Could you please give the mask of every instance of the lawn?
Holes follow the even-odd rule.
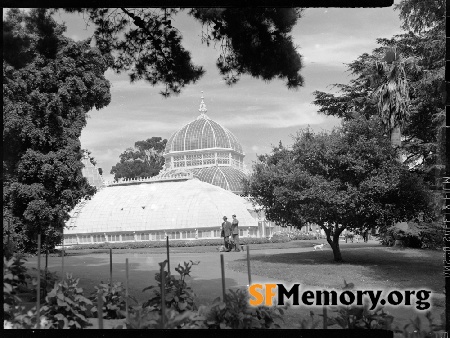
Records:
[[[341,248],[345,263],[334,263],[332,252],[329,248],[323,251],[307,251],[291,253],[282,253],[267,255],[256,252],[252,255],[251,266],[252,274],[278,279],[287,282],[301,283],[304,289],[308,287],[326,289],[334,288],[340,289],[344,286],[344,278],[347,283],[354,283],[356,288],[389,290],[390,289],[417,289],[421,288],[431,290],[436,293],[432,299],[432,315],[439,323],[439,316],[445,311],[445,299],[443,293],[445,283],[442,266],[442,253],[438,251],[384,247],[378,244],[366,245],[356,244],[347,244]],[[400,308],[392,309],[388,310],[395,316],[395,322],[401,327],[418,314],[412,309],[404,310]],[[308,312],[304,309],[291,309],[285,315],[286,327],[292,328],[294,323],[301,317],[306,318]],[[228,262],[227,268],[242,273],[247,272],[247,264],[244,259]]]
[[[384,247],[376,245],[360,247],[350,245],[341,250],[345,263],[334,263],[331,250],[290,253],[285,253],[266,255],[256,252],[252,255],[251,268],[253,274],[274,278],[281,276],[284,281],[293,282],[300,282],[305,285],[323,288],[339,288],[343,286],[343,280],[354,283],[356,287],[401,288],[415,288],[426,287],[435,292],[442,293],[444,288],[444,279],[442,273],[442,253],[438,251]],[[228,263],[228,268],[241,272],[247,272],[247,265],[245,260],[238,260]]]

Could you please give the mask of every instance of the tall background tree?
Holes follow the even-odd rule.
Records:
[[[162,155],[168,139],[163,139],[160,137],[153,137],[146,140],[135,142],[135,148],[127,148],[120,156],[120,162],[113,166],[110,173],[115,175],[114,178],[117,182],[121,178],[128,178],[126,179],[137,178],[152,177],[157,175],[163,167],[164,163],[164,158]]]
[[[192,63],[190,53],[183,48],[181,32],[173,26],[174,16],[184,9],[162,8],[66,8],[65,11],[83,13],[87,21],[95,26],[94,39],[101,51],[112,54],[115,58],[112,67],[116,72],[127,71],[132,82],[142,79],[153,85],[161,84],[165,87],[160,93],[166,97],[180,92],[184,86],[197,81],[204,73],[204,69]],[[208,45],[213,44],[221,49],[216,64],[227,84],[231,85],[237,82],[241,74],[245,74],[268,81],[277,78],[285,80],[288,88],[298,88],[303,85],[301,56],[293,42],[290,32],[301,16],[303,10],[291,8],[198,8],[187,10],[189,15],[203,24],[201,40]]]
[[[343,261],[339,246],[339,236],[346,229],[371,229],[377,227],[390,227],[394,222],[409,220],[423,212],[427,219],[431,217],[430,198],[427,187],[418,175],[410,172],[407,167],[397,161],[396,151],[390,146],[390,142],[383,135],[383,130],[380,126],[380,119],[375,117],[369,120],[363,117],[359,117],[345,123],[342,128],[336,129],[330,133],[314,133],[308,129],[299,132],[291,149],[280,147],[275,148],[272,154],[261,156],[253,167],[253,173],[245,185],[245,191],[264,211],[268,219],[282,225],[289,225],[300,228],[308,223],[318,224],[324,231],[333,252],[335,261]]]
[[[26,13],[16,9],[10,9],[3,20],[3,194],[3,210],[9,217],[3,219],[8,225],[4,230],[4,238],[15,242],[20,250],[35,249],[36,234],[41,233],[45,245],[48,249],[60,241],[64,224],[68,217],[68,212],[82,198],[92,195],[95,191],[82,176],[81,150],[79,138],[89,110],[105,107],[110,101],[110,85],[103,75],[111,63],[111,57],[90,46],[90,40],[75,42],[63,35],[65,28],[54,21],[45,9],[33,9]]]
[[[439,189],[445,161],[445,117],[444,113],[446,97],[444,76],[445,56],[445,0],[403,0],[395,8],[399,11],[405,33],[397,35],[389,39],[377,39],[380,46],[371,53],[365,53],[348,65],[349,72],[354,76],[348,84],[339,84],[333,85],[339,90],[336,94],[316,91],[314,103],[318,105],[320,113],[340,117],[346,120],[352,119],[355,112],[368,117],[379,114],[384,115],[387,123],[391,112],[398,112],[397,116],[399,121],[403,122],[401,145],[405,163],[414,171],[422,173],[426,181],[431,182],[435,189]],[[401,71],[401,62],[412,59],[417,60],[418,71]],[[397,79],[394,75],[401,75],[401,81],[392,83],[390,92],[383,96],[383,92],[389,90],[388,78],[392,69],[392,78]],[[397,59],[386,57],[386,51],[392,48],[396,49]],[[394,111],[388,104],[392,98]],[[370,80],[377,78],[382,81],[375,82]],[[381,102],[387,106],[376,107]],[[377,74],[377,62],[381,71]]]

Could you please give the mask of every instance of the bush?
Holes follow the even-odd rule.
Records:
[[[92,302],[90,300],[83,296],[83,289],[78,287],[79,279],[74,279],[71,274],[67,274],[67,278],[63,281],[55,284],[53,289],[48,293],[45,299],[46,303],[41,309],[41,315],[45,316],[51,323],[50,328],[55,329],[82,329],[91,325],[86,318],[92,316],[91,310],[92,306]]]
[[[311,232],[306,233],[299,230],[300,229],[294,229],[296,230],[288,231],[284,231],[276,232],[272,235],[272,239],[271,237],[272,242],[282,242],[284,239],[287,243],[287,241],[294,240],[310,240],[319,239],[317,238],[321,236]]]
[[[83,244],[74,246],[69,249],[72,250],[99,249],[109,250],[107,249],[127,249],[150,248],[166,248],[166,241],[143,241],[141,242],[134,242],[112,243]],[[223,245],[223,239],[199,239],[195,240],[169,240],[169,247],[185,247],[208,246],[219,246]],[[269,239],[265,238],[242,237],[240,240],[240,245],[253,244],[263,244],[275,242]]]
[[[117,282],[112,284],[111,286],[102,282],[97,286],[95,286],[96,291],[93,292],[89,298],[89,299],[94,305],[91,310],[93,316],[98,317],[98,296],[99,292],[102,292],[103,307],[102,308],[103,318],[108,319],[120,319],[125,318],[126,310],[126,295],[125,290],[121,282]]]
[[[4,320],[11,320],[14,318],[21,300],[17,295],[17,289],[19,285],[22,285],[22,283],[25,279],[26,273],[26,269],[23,265],[23,262],[20,257],[11,257],[9,260],[4,257],[3,274],[3,284],[4,306]]]
[[[409,229],[405,230],[400,229],[396,226],[392,226],[381,231],[379,235],[379,240],[382,245],[391,246],[395,243],[395,240],[403,240],[406,247],[417,248],[421,248],[440,249],[443,245],[443,226],[437,222],[424,222],[416,223],[410,222],[409,225],[410,225]]]
[[[179,279],[165,271],[164,270],[165,284],[165,296],[166,308],[171,308],[180,313],[189,310],[196,310],[196,306],[194,302],[195,294],[191,287],[188,286],[185,280],[187,276],[190,276],[191,269],[194,265],[198,265],[200,263],[191,261],[189,262],[185,262],[183,267],[180,263],[175,269],[180,275]],[[141,306],[144,308],[148,308],[152,311],[161,311],[161,288],[162,282],[160,273],[155,274],[155,279],[157,282],[157,286],[150,286],[143,289],[143,292],[147,290],[152,290],[153,296]],[[165,266],[166,261],[159,265]]]
[[[113,249],[131,249],[154,248],[166,248],[166,241],[140,241],[138,242],[106,243],[85,244],[75,245],[69,248],[71,250],[102,249],[106,250]],[[298,229],[290,232],[277,232],[273,234],[271,238],[240,237],[240,245],[254,244],[283,243],[293,240],[307,240],[318,239],[315,234],[300,232]],[[169,247],[185,247],[208,246],[219,246],[223,245],[223,238],[218,239],[207,239],[185,240],[169,240]]]
[[[34,307],[30,310],[25,313],[23,306],[20,312],[17,312],[13,318],[9,320],[4,320],[4,329],[37,329],[36,318],[37,320],[36,311],[36,307]],[[51,322],[44,316],[40,316],[40,324],[39,329],[49,329],[51,326]]]
[[[211,305],[207,306],[200,306],[198,313],[205,321],[199,325],[198,320],[191,328],[201,328],[205,327],[211,329],[263,329],[280,328],[278,321],[282,319],[286,306],[282,308],[278,307],[266,307],[262,306],[256,307],[249,306],[249,295],[247,290],[240,289],[234,290],[230,289],[225,296],[225,302],[220,301],[220,297],[215,299]]]

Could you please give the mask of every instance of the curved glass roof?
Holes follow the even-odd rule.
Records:
[[[234,150],[243,155],[242,147],[235,136],[230,131],[208,117],[205,113],[201,113],[197,119],[189,123],[173,134],[168,141],[165,149],[165,153],[203,149],[212,148],[224,148]]]
[[[242,193],[242,181],[245,175],[242,171],[232,167],[226,166],[212,166],[214,167],[198,168],[188,169],[197,177],[202,181],[215,185],[232,192],[238,194]]]
[[[99,173],[97,167],[92,164],[87,156],[84,156],[81,161],[82,162],[84,166],[82,169],[82,175],[87,179],[89,184],[98,188],[103,188],[105,184],[102,177]]]
[[[185,181],[144,183],[137,185],[109,186],[99,191],[89,200],[83,201],[84,205],[74,209],[71,214],[71,219],[66,223],[72,227],[64,230],[65,234],[126,231],[167,230],[206,228],[219,227],[222,222],[222,218],[225,214],[230,220],[232,214],[236,214],[242,227],[257,226],[257,222],[251,215],[247,209],[247,203],[245,199],[231,192],[201,181],[197,179],[190,179]]]

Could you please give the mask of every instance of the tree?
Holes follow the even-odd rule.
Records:
[[[376,62],[384,58],[386,49],[395,48],[402,53],[403,57],[390,64],[385,63],[386,70],[400,64],[401,60],[416,59],[421,72],[406,72],[408,84],[408,93],[403,92],[403,98],[409,98],[408,106],[399,101],[399,113],[408,108],[408,114],[402,129],[402,151],[406,156],[405,161],[412,169],[425,175],[427,180],[439,188],[439,178],[444,170],[445,156],[445,117],[444,113],[445,103],[445,83],[444,79],[445,53],[445,2],[441,0],[437,1],[423,1],[410,0],[400,2],[396,9],[400,10],[400,16],[403,21],[403,28],[409,31],[389,39],[376,39],[380,46],[370,54],[366,53],[348,65],[349,72],[354,76],[349,84],[335,84],[340,93],[334,94],[316,91],[314,104],[318,104],[320,113],[341,117],[347,120],[352,118],[355,111],[368,117],[378,113],[377,102],[374,98],[374,92],[377,87],[372,82]],[[400,88],[402,84],[394,84],[393,89]],[[401,68],[396,68],[401,71],[392,74],[402,74]],[[393,95],[383,97],[387,98],[397,98]],[[385,112],[390,113],[387,108]]]
[[[79,138],[82,129],[86,124],[87,113],[94,108],[100,109],[110,103],[110,85],[103,75],[110,65],[111,57],[103,54],[96,48],[91,48],[89,40],[76,42],[64,36],[64,26],[57,24],[44,9],[33,9],[27,14],[17,9],[10,9],[3,21],[3,30],[4,42],[8,48],[4,49],[3,78],[3,211],[9,215],[8,236],[23,250],[35,250],[36,234],[41,233],[44,247],[49,248],[60,242],[63,228],[69,217],[68,212],[83,198],[92,195],[95,191],[82,176],[81,150]]]
[[[378,118],[367,120],[363,117],[358,117],[347,122],[340,128],[330,133],[314,133],[308,129],[299,132],[291,149],[276,147],[272,154],[260,156],[253,168],[253,173],[245,185],[245,191],[253,200],[256,205],[260,205],[264,210],[268,219],[277,223],[300,228],[308,223],[318,224],[325,231],[329,243],[333,251],[335,261],[342,261],[339,245],[339,235],[346,229],[358,229],[390,226],[397,221],[413,219],[420,211],[430,215],[430,197],[424,183],[417,176],[396,160],[396,153],[384,136]],[[415,182],[413,190],[407,183]]]
[[[165,8],[161,9],[153,8],[65,8],[70,12],[79,12],[85,14],[88,22],[95,25],[94,38],[101,51],[114,54],[113,69],[117,72],[128,71],[132,82],[142,79],[153,85],[164,84],[166,88],[160,93],[167,97],[173,94],[178,94],[185,85],[196,82],[204,73],[204,68],[192,64],[190,54],[182,45],[182,36],[179,30],[172,26],[173,17],[182,9]],[[189,15],[202,23],[202,43],[220,45],[221,53],[216,63],[227,84],[231,85],[237,82],[241,74],[247,74],[267,81],[277,78],[284,79],[288,88],[300,88],[303,84],[303,79],[300,73],[302,66],[301,57],[293,43],[290,33],[302,13],[302,9],[285,8],[195,8],[187,11]]]
[[[398,53],[396,46],[386,49],[385,55],[382,61],[377,61],[373,64],[374,68],[369,77],[374,88],[373,95],[377,103],[377,107],[378,113],[391,141],[392,147],[401,147],[401,129],[406,122],[409,116],[409,107],[410,103],[409,96],[409,87],[407,75],[407,71],[413,69],[416,64],[413,57],[405,59]]]
[[[127,148],[120,156],[120,162],[113,166],[110,173],[115,175],[115,180],[117,181],[121,178],[126,178],[128,179],[140,177],[152,177],[158,174],[163,167],[164,163],[164,158],[162,155],[166,146],[167,140],[160,137],[153,137],[146,140],[135,142],[135,149],[131,148]]]

